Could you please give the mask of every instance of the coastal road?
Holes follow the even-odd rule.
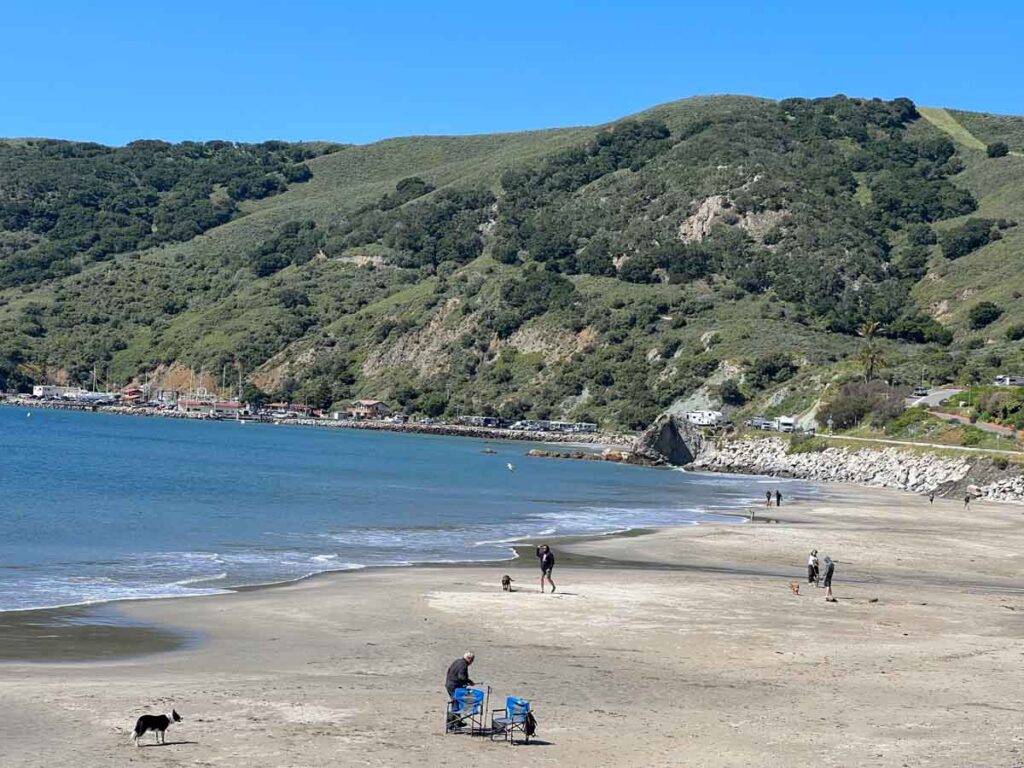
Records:
[[[907,398],[907,407],[933,407],[937,406],[950,397],[963,391],[963,388],[943,388],[933,390],[923,397],[916,397]]]

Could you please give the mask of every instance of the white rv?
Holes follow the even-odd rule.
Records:
[[[796,427],[795,419],[793,417],[781,416],[774,419],[774,427],[776,431],[788,433],[794,432]]]
[[[724,418],[722,412],[709,410],[705,411],[691,411],[686,413],[684,417],[686,422],[699,426],[716,426],[722,422]]]

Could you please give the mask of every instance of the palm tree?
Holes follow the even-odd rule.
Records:
[[[875,377],[875,373],[885,364],[885,356],[876,338],[882,327],[877,321],[867,321],[857,328],[857,333],[865,339],[859,351],[857,359],[865,371],[865,380],[870,381]]]

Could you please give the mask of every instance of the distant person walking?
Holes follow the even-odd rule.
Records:
[[[970,503],[972,498],[970,494],[966,494],[964,500],[964,509],[969,509]]]
[[[827,590],[826,595],[826,601],[831,602],[837,602],[832,593],[832,580],[835,568],[835,564],[829,556],[826,556],[824,560],[825,564],[824,585]]]
[[[807,567],[807,573],[808,583],[817,586],[819,578],[819,563],[817,550],[815,548],[809,555]]]
[[[766,507],[770,507],[771,506],[772,498],[772,491],[767,489],[766,494]]]
[[[782,495],[780,491],[776,489],[775,494],[776,507],[780,507],[781,505]]]
[[[935,492],[933,490],[929,495],[929,500],[930,504],[934,503],[935,496]]]
[[[544,593],[545,578],[551,586],[551,591],[553,594],[556,590],[555,584],[552,579],[552,573],[555,563],[555,559],[553,553],[548,545],[544,544],[537,547],[536,554],[540,562],[541,573],[540,582],[540,591]]]

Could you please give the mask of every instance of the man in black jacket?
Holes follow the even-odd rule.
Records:
[[[468,674],[469,666],[474,662],[475,656],[472,652],[467,652],[460,658],[454,661],[447,670],[445,686],[450,698],[456,689],[462,687],[468,687],[474,685]]]
[[[466,652],[462,657],[452,662],[447,671],[445,686],[449,696],[453,700],[455,689],[463,688],[475,685],[468,675],[469,667],[473,662],[476,656],[471,652]],[[448,724],[449,729],[459,722],[459,718],[449,714]]]

